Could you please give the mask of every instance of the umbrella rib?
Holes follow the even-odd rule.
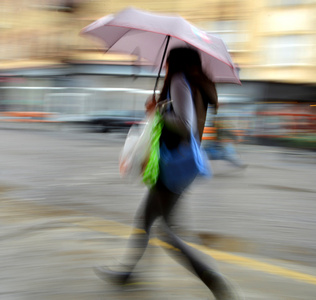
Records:
[[[189,44],[192,46],[209,55],[220,61],[228,66],[232,69],[234,69],[234,65],[223,60],[219,58],[215,55],[214,54],[210,54],[205,51],[199,47],[188,43]],[[106,26],[109,26],[130,29],[125,33],[120,38],[126,34],[131,30],[140,30],[139,28],[135,27],[131,27],[120,25],[121,26],[114,25],[110,25],[110,24]],[[166,35],[167,34],[163,33],[153,30],[147,30],[145,31],[149,32],[162,35]],[[177,37],[173,35],[169,34],[170,37],[177,39],[185,43],[187,43],[184,39]],[[117,41],[112,45],[113,46]]]
[[[113,44],[109,47],[108,48],[105,52],[106,54],[120,39],[132,30],[132,28],[125,27],[121,27],[119,28],[124,28],[128,29],[124,34],[118,37],[114,43],[111,43]],[[118,25],[117,27],[119,27]]]

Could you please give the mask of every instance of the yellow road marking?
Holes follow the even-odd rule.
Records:
[[[187,243],[191,246],[205,253],[206,254],[210,255],[217,260],[253,269],[266,273],[277,275],[287,278],[289,278],[311,284],[316,285],[316,276],[314,276],[307,274],[295,271],[285,268],[277,266],[267,263],[261,262],[257,260],[236,255],[225,252],[210,249],[204,246],[199,245],[190,243]]]
[[[282,267],[272,265],[272,264],[261,262],[257,260],[236,255],[221,251],[211,249],[204,246],[192,243],[187,243],[188,245],[208,255],[212,256],[216,260],[240,266],[259,271],[292,279],[306,283],[316,285],[316,276],[311,275],[295,271]],[[132,232],[141,233],[144,231],[138,229],[134,229],[131,227],[118,222],[93,218],[87,217],[84,221],[72,222],[77,225],[94,230],[95,231],[102,232],[124,238],[128,238]],[[180,251],[171,245],[156,238],[152,238],[150,241],[151,245],[158,246],[169,249]]]
[[[175,251],[179,251],[180,250],[167,243],[162,241],[157,238],[151,238],[149,242],[151,245],[158,246],[162,247],[166,249],[170,249]]]
[[[6,202],[7,205],[2,206],[2,215],[0,215],[1,219],[4,220],[10,216],[11,221],[19,221],[20,224],[23,219],[22,216],[27,217],[27,221],[30,217],[33,221],[36,217],[48,219],[54,216],[59,216],[58,221],[79,226],[80,227],[124,238],[128,238],[131,233],[142,233],[142,230],[136,229],[118,222],[89,216],[70,210],[61,210],[45,205],[31,204],[29,201],[27,204],[20,202],[18,206],[14,205],[10,205]],[[306,283],[316,285],[316,276],[311,275],[295,271],[256,260],[236,255],[221,251],[215,250],[199,245],[192,243],[187,243],[192,247],[203,252],[204,253],[211,256],[216,260],[240,266],[270,274],[272,274],[292,279]],[[172,246],[156,238],[150,239],[150,244],[169,249],[178,250]],[[14,213],[18,213],[19,218],[14,218]]]

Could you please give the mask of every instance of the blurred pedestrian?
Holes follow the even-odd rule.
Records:
[[[192,131],[197,140],[201,141],[208,105],[213,105],[217,110],[218,102],[215,85],[204,73],[198,52],[189,48],[175,48],[170,51],[167,60],[167,69],[164,84],[157,103],[154,98],[147,101],[146,106],[149,113],[156,109],[160,109],[165,124],[162,132],[161,139],[169,149],[176,148],[182,140],[188,140]],[[210,289],[217,299],[238,299],[232,287],[228,280],[218,271],[217,267],[211,265],[202,259],[201,253],[187,244],[174,233],[169,225],[171,212],[182,194],[173,192],[165,186],[161,179],[158,179],[156,185],[148,191],[146,198],[138,210],[135,220],[135,231],[130,237],[124,264],[121,265],[123,271],[114,270],[107,267],[96,267],[95,272],[100,278],[123,284],[129,280],[137,263],[143,255],[148,244],[151,229],[154,222],[160,217],[159,229],[163,232],[162,239],[173,246],[174,251],[183,264],[193,273]],[[162,105],[168,97],[172,99],[172,109],[162,109]]]
[[[233,127],[227,123],[231,123],[226,119],[221,120],[218,119],[214,121],[214,127],[216,131],[216,139],[208,142],[204,144],[204,148],[210,160],[226,160],[232,164],[236,167],[243,169],[247,167],[247,164],[244,163],[237,152],[234,144],[238,142],[238,138],[231,128]]]

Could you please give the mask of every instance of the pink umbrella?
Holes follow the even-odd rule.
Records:
[[[155,14],[131,8],[127,8],[115,15],[106,16],[96,21],[84,28],[80,33],[87,34],[102,40],[105,44],[109,52],[132,54],[144,59],[155,65],[160,66],[155,88],[156,89],[161,70],[165,60],[167,50],[177,47],[193,47],[199,51],[205,71],[214,82],[223,82],[240,84],[239,76],[225,45],[222,40],[218,37],[205,32],[197,28],[181,17]]]

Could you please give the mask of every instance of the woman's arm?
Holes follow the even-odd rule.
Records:
[[[196,125],[196,120],[194,104],[192,98],[190,89],[187,83],[183,74],[175,74],[172,78],[171,82],[170,93],[173,109],[174,110],[170,112],[166,112],[163,116],[165,122],[165,126],[170,130],[186,138],[190,135],[191,128],[195,133]]]

